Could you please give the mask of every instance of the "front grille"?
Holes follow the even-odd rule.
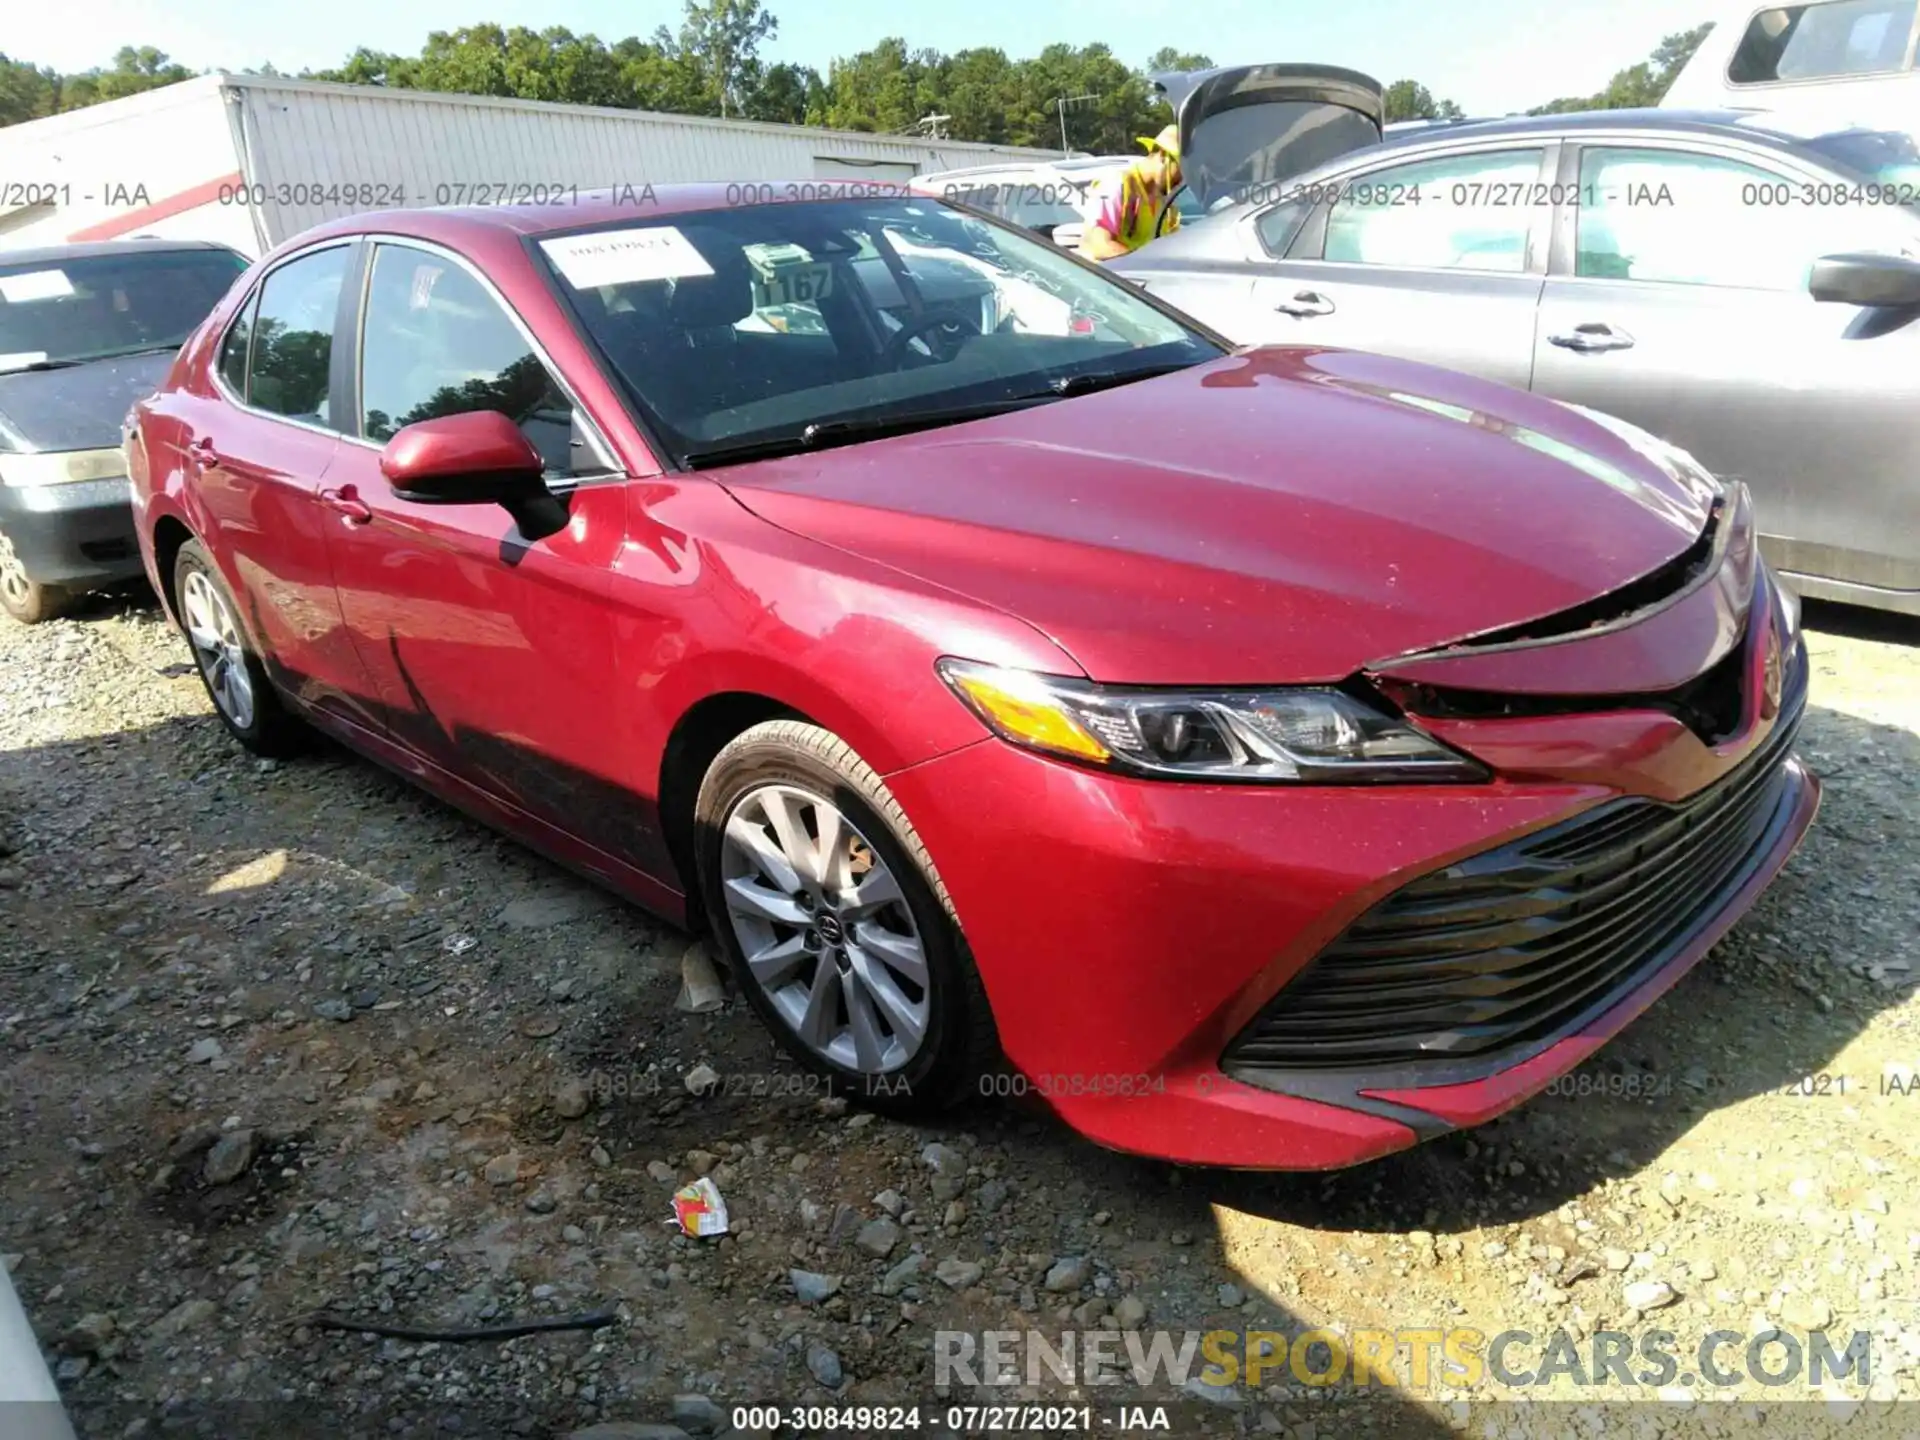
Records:
[[[1413,881],[1364,914],[1284,988],[1228,1048],[1221,1065],[1227,1070],[1313,1070],[1452,1065],[1542,1042],[1606,1008],[1615,997],[1664,965],[1742,882],[1752,857],[1791,800],[1784,768],[1805,706],[1805,660],[1791,667],[1778,722],[1763,747],[1714,785],[1676,805],[1638,799],[1616,801]]]
[[[1578,695],[1500,693],[1401,682],[1399,698],[1407,710],[1425,718],[1476,720],[1586,713],[1626,709],[1659,709],[1675,715],[1708,744],[1718,744],[1738,729],[1744,706],[1743,682],[1747,657],[1745,646],[1736,643],[1720,661],[1696,678],[1675,689],[1654,694]]]

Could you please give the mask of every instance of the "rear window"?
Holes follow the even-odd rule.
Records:
[[[1729,67],[1729,80],[1736,85],[1758,85],[1903,71],[1910,64],[1910,40],[1920,0],[1826,0],[1822,3],[1783,6],[1760,11],[1749,21]]]
[[[125,253],[70,258],[51,262],[0,264],[0,371],[43,362],[83,361],[147,351],[177,349],[215,306],[247,265],[235,252],[219,249],[154,252],[131,246]]]

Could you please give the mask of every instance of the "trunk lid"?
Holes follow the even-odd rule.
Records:
[[[1382,138],[1385,96],[1379,82],[1360,72],[1332,66],[1301,64],[1262,64],[1154,74],[1149,80],[1176,111],[1182,148],[1182,175],[1198,200],[1206,206],[1238,190],[1275,184]]]

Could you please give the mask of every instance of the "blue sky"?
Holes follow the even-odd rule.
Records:
[[[1716,16],[1723,0],[983,0],[903,6],[895,0],[765,0],[781,23],[768,57],[819,66],[892,34],[943,50],[995,44],[1017,58],[1053,41],[1109,43],[1122,58],[1136,65],[1163,43],[1207,53],[1219,61],[1302,60],[1348,65],[1387,81],[1411,76],[1474,113],[1506,113],[1560,96],[1597,91],[1616,69],[1644,58],[1664,35]],[[300,24],[294,4],[241,0],[7,0],[3,47],[9,55],[69,71],[105,63],[120,43],[153,44],[195,68],[250,68],[267,59],[284,71],[334,64],[357,45],[403,52],[417,51],[428,32],[483,20],[541,28],[554,23],[610,41],[679,20],[680,0],[328,0]]]

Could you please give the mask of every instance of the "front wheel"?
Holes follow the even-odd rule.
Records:
[[[223,725],[248,751],[276,759],[299,752],[309,736],[303,724],[284,707],[239,621],[238,607],[208,553],[198,541],[189,541],[181,547],[175,563],[175,591],[180,619],[206,690]]]
[[[4,532],[0,532],[0,609],[22,624],[37,624],[56,618],[70,608],[76,596],[63,587],[35,582],[29,576],[12,543]]]
[[[999,1055],[986,997],[943,886],[912,826],[878,776],[835,734],[805,722],[782,720],[755,725],[723,748],[707,772],[696,805],[699,880],[707,915],[744,996],[787,1051],[840,1092],[890,1114],[921,1115],[937,1111],[974,1092]]]

